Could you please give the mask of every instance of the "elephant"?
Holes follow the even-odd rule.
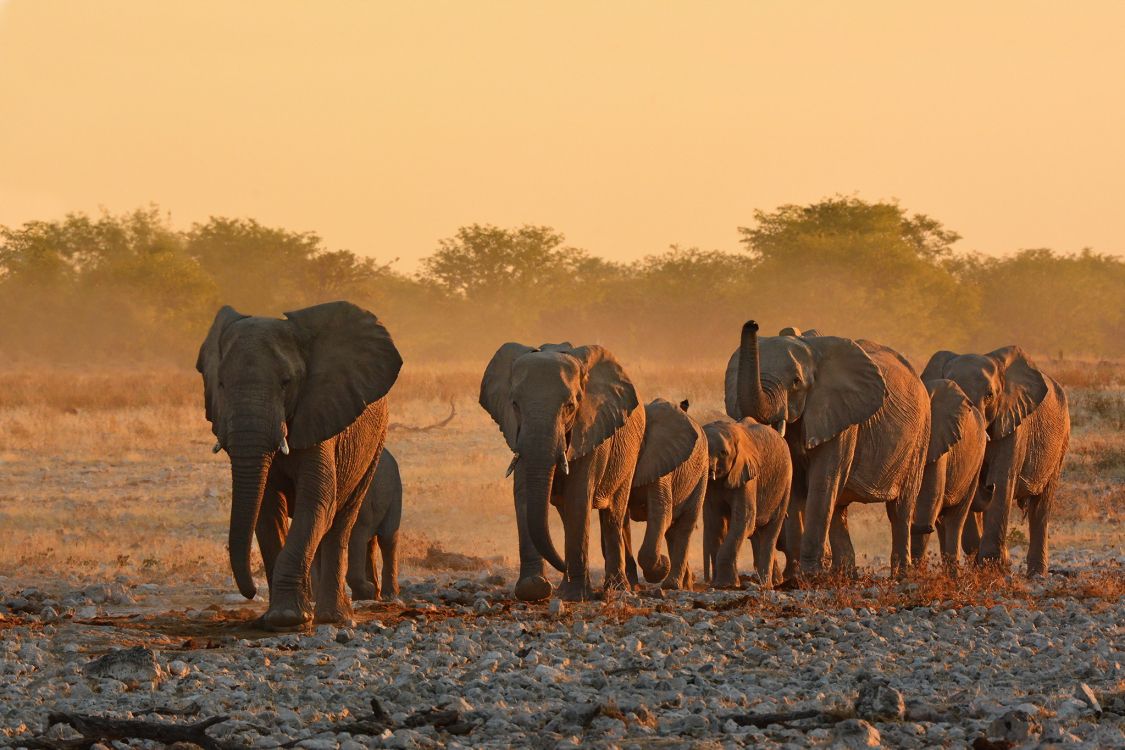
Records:
[[[1044,574],[1048,569],[1048,526],[1052,502],[1069,442],[1070,422],[1067,397],[1062,387],[1054,380],[1040,371],[1018,346],[1011,345],[983,354],[959,354],[949,351],[939,351],[932,356],[923,372],[924,380],[942,378],[954,381],[986,419],[989,439],[981,479],[984,508],[984,524],[978,556],[981,561],[1008,563],[1007,537],[1010,514],[1014,503],[1026,511],[1030,526],[1027,572],[1029,576]]]
[[[769,588],[773,584],[774,554],[789,507],[792,475],[792,466],[788,446],[778,432],[747,418],[737,422],[713,421],[704,426],[709,456],[709,478],[704,506],[704,532],[703,537],[704,577],[718,587],[738,587],[737,561],[744,538],[751,537],[755,567],[762,585]]]
[[[625,535],[629,494],[645,431],[645,408],[641,408],[634,385],[609,350],[597,345],[545,344],[537,348],[511,342],[502,345],[489,362],[482,378],[479,402],[499,427],[513,455],[507,474],[515,474],[513,486],[519,542],[520,574],[514,592],[520,600],[537,601],[551,596],[551,585],[544,576],[544,559],[565,575],[556,593],[563,600],[585,600],[594,597],[588,568],[589,518],[591,509],[599,510],[602,548],[605,561],[605,590],[631,589],[626,570],[627,553]],[[565,562],[556,551],[548,525],[548,504],[559,507],[565,531]]]
[[[975,407],[957,384],[950,380],[938,379],[925,382],[931,400],[931,432],[922,484],[911,529],[911,554],[914,565],[921,563],[930,534],[937,530],[942,558],[951,569],[956,566],[962,530],[971,511],[988,440],[984,415]]]
[[[854,552],[846,526],[846,508],[851,502],[885,503],[892,531],[891,574],[903,576],[909,564],[909,530],[924,468],[930,428],[929,397],[920,379],[907,360],[890,348],[871,341],[819,335],[783,335],[758,338],[758,324],[752,320],[743,325],[739,348],[727,373],[728,391],[734,392],[734,412],[775,428],[786,437],[794,470],[794,500],[789,510],[804,513],[805,528],[793,533],[787,528],[786,552],[800,547],[800,572],[814,575],[824,570],[825,544],[831,537],[833,568],[854,568]]]
[[[401,520],[403,488],[397,461],[389,449],[384,448],[370,487],[361,506],[348,546],[347,582],[354,600],[372,600],[378,598],[388,601],[396,598],[399,592],[398,577],[397,542]],[[382,583],[376,571],[376,546],[380,551],[382,566]]]
[[[286,313],[284,319],[243,315],[227,305],[219,310],[200,349],[196,365],[203,378],[205,411],[217,440],[214,451],[225,450],[231,461],[232,501],[229,534],[230,565],[240,592],[249,599],[256,595],[250,562],[252,533],[257,536],[269,584],[269,606],[258,623],[269,630],[301,627],[310,621],[347,622],[352,613],[344,588],[346,557],[350,534],[382,453],[388,419],[387,393],[396,381],[403,362],[387,330],[372,313],[340,300]],[[322,563],[316,583],[315,612],[310,591],[310,567],[318,549]]]
[[[660,583],[663,589],[692,589],[692,577],[687,558],[690,539],[699,519],[704,500],[708,472],[707,442],[700,427],[686,412],[686,401],[679,406],[658,398],[645,405],[645,433],[633,478],[629,501],[629,516],[632,521],[646,521],[646,532],[637,558],[647,582]],[[662,551],[663,541],[667,541],[668,555]]]

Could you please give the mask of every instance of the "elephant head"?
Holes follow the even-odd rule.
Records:
[[[570,462],[587,455],[621,428],[639,404],[635,388],[611,353],[598,345],[574,347],[568,343],[533,348],[517,343],[506,343],[499,348],[486,368],[481,384],[480,404],[496,422],[514,455],[510,471],[515,470],[517,511],[526,514],[529,535],[539,554],[561,572],[566,566],[554,546],[548,527],[548,503],[556,470],[568,474]]]
[[[950,351],[939,351],[931,357],[922,374],[923,381],[946,379],[956,382],[972,404],[982,412],[989,425],[989,436],[993,439],[1003,438],[1012,433],[1027,415],[1034,411],[1047,395],[1048,386],[1042,373],[1018,346],[1007,346],[983,355],[973,354],[959,355]]]
[[[256,593],[250,570],[251,539],[261,506],[267,475],[276,454],[313,447],[344,430],[371,404],[386,395],[396,379],[403,362],[388,333],[373,314],[346,302],[331,302],[284,314],[286,319],[244,316],[227,305],[220,309],[200,349],[195,368],[203,375],[206,416],[217,439],[215,450],[226,449],[232,466],[232,505],[229,538],[230,562],[241,593],[251,599]]]
[[[917,534],[933,533],[935,525],[940,514],[945,493],[946,472],[941,459],[969,433],[971,420],[980,419],[979,413],[955,381],[943,379],[936,379],[925,382],[931,401],[931,430],[922,489],[919,495],[911,531]]]
[[[749,417],[760,423],[771,425],[784,435],[787,424],[802,421],[801,441],[805,449],[811,449],[833,438],[849,426],[863,423],[881,408],[887,396],[886,382],[876,363],[854,340],[833,336],[783,334],[775,337],[757,337],[758,325],[751,320],[743,326],[740,347],[732,357],[726,373],[726,399],[728,413],[735,419]]]
[[[735,489],[743,486],[755,476],[757,470],[752,463],[753,452],[747,435],[738,423],[723,421],[716,421],[707,424],[703,428],[708,444],[710,480],[716,482],[729,489]]]

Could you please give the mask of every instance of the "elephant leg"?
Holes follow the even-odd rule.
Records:
[[[336,513],[320,545],[322,562],[320,574],[316,582],[316,601],[315,618],[317,622],[344,623],[352,619],[351,602],[345,591],[345,582],[347,570],[347,559],[351,535],[361,507],[373,478],[378,458],[376,453],[376,460],[372,462],[359,484],[336,509]]]
[[[556,591],[559,598],[569,601],[582,601],[594,599],[594,594],[589,571],[589,533],[591,506],[595,488],[588,461],[585,466],[576,471],[575,465],[571,464],[571,473],[567,478],[561,510],[565,535],[565,571],[563,580]],[[611,584],[609,571],[620,569],[620,581],[614,581],[618,587],[627,584],[624,569],[620,519],[612,523],[603,523],[602,533],[607,534],[607,526],[616,526],[615,548],[611,550],[608,538],[604,544],[607,576],[606,583]]]
[[[1048,573],[1048,525],[1057,479],[1053,477],[1043,492],[1030,498],[1028,504],[1029,536],[1029,544],[1027,562],[1027,576],[1039,576]]]
[[[636,560],[633,553],[630,520],[627,512],[623,522],[623,537],[625,548],[625,560],[626,576],[629,583],[632,588],[638,587],[639,582],[639,578]]]
[[[380,589],[380,582],[376,562],[376,550],[382,548],[382,544],[378,541],[378,537],[373,537],[367,544],[365,552],[365,582],[370,583],[377,593]],[[353,528],[353,536],[355,532]]]
[[[971,509],[967,516],[960,541],[962,551],[970,561],[977,561],[980,546],[982,519],[982,514]]]
[[[837,508],[831,519],[829,530],[829,541],[832,557],[831,571],[845,575],[853,575],[856,567],[854,547],[851,538],[848,523],[848,506],[845,505]]]
[[[611,502],[609,507],[599,511],[600,529],[604,543],[605,555],[605,576],[604,587],[605,591],[617,590],[632,591],[627,576],[625,566],[626,548],[624,538],[624,526],[629,488],[625,487],[620,494],[624,495]]]
[[[944,515],[940,517],[938,531],[943,563],[948,573],[955,573],[959,564],[959,546],[965,538],[967,525],[973,516],[972,511],[973,499],[977,491],[977,481],[974,481],[960,503],[948,509]]]
[[[384,601],[391,601],[399,596],[397,546],[399,531],[396,529],[389,534],[378,537],[378,543],[382,559],[382,583],[379,589],[379,596]]]
[[[704,475],[699,481],[686,502],[681,508],[679,513],[666,535],[671,565],[671,570],[662,584],[663,588],[682,588],[691,591],[693,578],[688,563],[688,550],[691,536],[698,524],[705,498],[707,480]]]
[[[726,528],[726,519],[721,507],[721,502],[713,491],[707,495],[702,509],[703,523],[703,581],[710,582],[713,578],[713,568],[717,549],[725,536]]]
[[[763,588],[772,588],[775,584],[775,571],[776,567],[775,556],[777,542],[781,534],[785,519],[785,514],[780,512],[764,526],[754,533],[752,540],[756,568]]]
[[[1014,503],[1015,479],[1011,481],[1003,481],[997,485],[992,500],[984,513],[984,523],[979,552],[981,562],[998,564],[1005,567],[1009,564],[1009,552],[1007,546],[1007,539],[1010,520],[1011,508]]]
[[[288,509],[285,495],[280,492],[271,480],[266,486],[255,530],[256,536],[266,572],[267,582],[272,592],[273,586],[273,574],[277,559],[280,554],[286,540],[289,526]]]
[[[817,575],[824,571],[825,546],[828,539],[829,527],[836,505],[838,496],[845,486],[855,452],[858,428],[853,426],[846,429],[833,439],[817,447],[810,461],[807,478],[808,492],[804,507],[806,527],[801,539],[801,572],[806,575]]]
[[[347,571],[346,578],[353,600],[371,600],[376,597],[377,585],[372,582],[369,571],[371,564],[371,557],[374,551],[375,541],[373,537],[367,537],[360,525],[356,524],[352,531],[347,552]]]
[[[643,488],[647,519],[644,539],[639,552],[639,564],[647,582],[660,583],[666,580],[670,574],[671,564],[669,555],[665,554],[664,547],[665,540],[673,523],[674,500],[672,494],[672,475],[666,475],[655,482]]]
[[[714,583],[715,587],[736,588],[740,585],[737,568],[739,555],[743,544],[756,524],[756,505],[758,481],[755,477],[741,487],[729,490],[730,506],[731,512],[728,532],[718,550],[716,556]]]
[[[908,502],[904,497],[900,499],[886,503],[886,510],[892,533],[891,568],[891,576],[899,578],[904,577],[908,571],[910,559],[909,555],[911,512]]]

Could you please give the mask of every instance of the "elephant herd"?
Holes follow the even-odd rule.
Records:
[[[1030,524],[1029,575],[1047,570],[1047,523],[1070,431],[1064,391],[1013,345],[982,355],[936,352],[920,376],[894,349],[869,341],[784,329],[776,336],[759,336],[756,322],[746,322],[724,378],[727,418],[700,426],[686,408],[659,398],[644,405],[623,366],[601,345],[503,343],[483,371],[479,403],[496,423],[511,451],[520,566],[514,595],[524,601],[593,598],[589,561],[590,517],[598,511],[605,590],[630,590],[643,577],[668,589],[694,585],[687,557],[691,534],[703,518],[704,578],[717,587],[739,586],[737,559],[744,540],[751,539],[756,576],[763,587],[788,578],[854,567],[855,555],[846,522],[850,503],[884,503],[891,526],[891,573],[899,575],[923,556],[929,535],[937,531],[942,558],[955,566],[960,547],[980,561],[1007,562],[1007,531],[1013,504],[1026,512]],[[258,623],[269,629],[297,628],[311,621],[344,622],[352,613],[345,581],[356,599],[397,593],[395,551],[402,496],[397,465],[383,446],[387,428],[387,397],[403,363],[388,332],[374,315],[347,302],[333,302],[286,314],[284,319],[245,316],[226,306],[219,311],[200,350],[197,368],[203,376],[206,413],[220,449],[231,457],[232,493],[229,545],[232,573],[243,596],[255,596],[250,560],[251,536],[257,536],[269,585],[269,607]],[[551,504],[561,516],[564,540],[560,555],[548,524]],[[629,524],[645,522],[645,536],[634,559]],[[374,564],[376,545],[383,551],[383,581],[380,590]],[[557,588],[545,577],[547,563],[564,574]]]

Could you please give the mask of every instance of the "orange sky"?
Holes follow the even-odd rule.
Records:
[[[0,224],[106,207],[116,213],[155,201],[182,227],[213,214],[251,216],[269,224],[319,231],[332,246],[391,259],[406,271],[463,223],[547,223],[565,232],[571,243],[607,257],[629,260],[676,243],[731,250],[753,210],[845,192],[869,199],[897,197],[909,209],[928,213],[965,235],[960,247],[994,253],[1039,246],[1125,253],[1125,2],[856,3],[482,2],[415,3],[83,2],[0,0]]]

